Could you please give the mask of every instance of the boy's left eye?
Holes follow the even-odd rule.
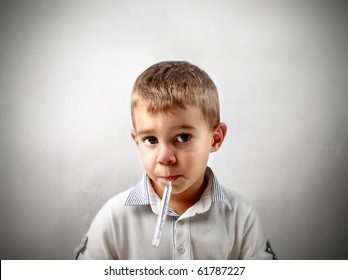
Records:
[[[190,136],[192,135],[186,134],[179,134],[181,135],[177,136],[176,140],[178,141],[176,142],[184,143],[190,141],[192,137]]]

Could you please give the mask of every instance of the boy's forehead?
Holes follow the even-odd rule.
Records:
[[[196,106],[187,106],[184,108],[174,108],[171,110],[152,112],[148,111],[146,104],[138,104],[133,110],[134,125],[139,129],[145,129],[145,127],[149,129],[153,127],[164,126],[171,126],[174,130],[176,127],[188,128],[192,128],[206,122],[205,121],[203,114],[200,109]]]

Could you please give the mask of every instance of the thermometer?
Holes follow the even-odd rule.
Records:
[[[160,213],[159,213],[153,238],[152,245],[152,246],[157,247],[159,246],[160,241],[164,226],[166,217],[168,211],[168,207],[172,190],[172,184],[171,180],[170,180],[168,185],[165,186],[162,198],[162,203]]]

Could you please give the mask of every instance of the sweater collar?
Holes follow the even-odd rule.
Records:
[[[157,195],[152,187],[148,175],[144,174],[141,181],[136,185],[132,189],[126,200],[125,205],[128,206],[151,205],[153,211],[157,214],[159,208],[161,199]],[[222,203],[226,205],[231,211],[232,207],[230,202],[224,193],[222,188],[211,168],[207,167],[206,170],[205,175],[208,181],[208,185],[201,198],[195,205],[199,213],[207,211],[212,203]]]

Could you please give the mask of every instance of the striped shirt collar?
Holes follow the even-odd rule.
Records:
[[[144,174],[142,180],[138,184],[134,186],[127,198],[125,204],[127,206],[151,205],[153,211],[157,213],[155,205],[160,205],[157,202],[160,200],[155,192],[152,187],[147,174]],[[209,209],[211,203],[222,203],[226,205],[231,211],[232,207],[230,202],[224,193],[221,186],[218,181],[212,170],[207,166],[205,175],[208,181],[208,185],[200,200],[196,204],[207,202],[207,198],[211,198],[208,200],[209,204],[201,207],[201,208],[206,210]],[[155,204],[154,201],[157,201]]]

